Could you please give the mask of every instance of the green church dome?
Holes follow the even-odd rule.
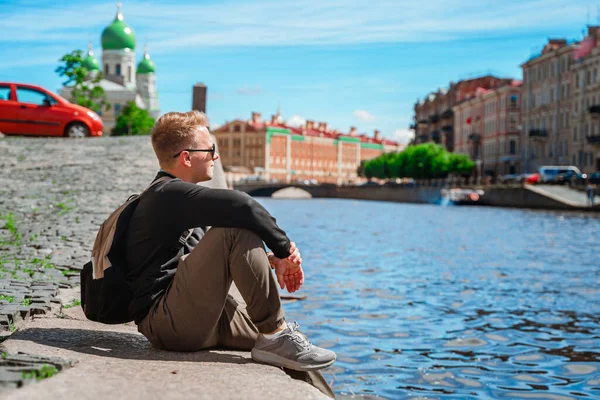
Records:
[[[155,65],[153,61],[151,60],[149,55],[147,51],[146,51],[143,58],[140,62],[137,67],[137,73],[140,74],[155,73]]]
[[[114,21],[108,26],[104,30],[101,37],[102,47],[105,50],[121,50],[128,49],[133,51],[135,48],[136,40],[134,31],[124,22],[122,13],[120,11],[120,5]]]
[[[82,66],[84,67],[89,71],[96,71],[100,70],[98,61],[94,56],[94,54],[92,50],[91,43],[88,47],[88,49],[87,56],[83,59]]]

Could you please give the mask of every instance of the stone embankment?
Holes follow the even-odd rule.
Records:
[[[600,196],[596,196],[594,208],[590,205],[584,192],[564,186],[552,185],[523,185],[519,184],[503,185],[477,185],[455,186],[442,180],[420,182],[408,185],[377,185],[355,186],[315,185],[302,185],[278,183],[276,184],[256,182],[235,184],[233,188],[258,197],[291,198],[287,195],[279,194],[285,191],[291,191],[297,199],[304,190],[304,197],[323,198],[333,198],[425,204],[444,204],[443,190],[455,187],[476,190],[482,190],[483,194],[477,204],[481,205],[501,207],[557,210],[600,211]]]
[[[9,398],[84,398],[117,397],[180,398],[193,396],[203,398],[255,398],[259,395],[288,399],[309,399],[326,398],[316,389],[287,375],[280,369],[254,364],[245,352],[204,352],[176,354],[154,350],[133,325],[107,326],[85,320],[78,301],[79,271],[88,260],[98,227],[110,213],[133,193],[139,193],[151,182],[158,168],[148,137],[74,139],[5,137],[0,139],[0,325],[2,361],[0,365],[0,391]],[[39,380],[44,381],[18,390],[9,390]],[[51,379],[45,379],[64,369],[68,370]]]

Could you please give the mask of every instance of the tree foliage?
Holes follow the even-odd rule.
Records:
[[[131,101],[127,105],[121,112],[117,118],[115,126],[112,131],[112,135],[149,135],[154,125],[154,120],[146,110],[138,107],[135,102]]]
[[[72,102],[97,112],[110,109],[110,105],[106,100],[106,96],[103,88],[98,85],[102,78],[100,71],[92,76],[89,70],[83,66],[83,54],[81,50],[75,50],[70,53],[64,55],[60,60],[63,64],[55,69],[55,72],[67,79],[63,82],[63,86],[71,89],[71,100]]]
[[[404,151],[397,153],[386,153],[372,160],[364,160],[359,167],[357,171],[358,175],[369,179],[374,178],[384,179],[405,178],[423,179],[444,178],[451,173],[463,175],[470,175],[475,165],[473,161],[467,156],[463,154],[450,153],[441,146],[431,143],[412,146],[408,146]]]

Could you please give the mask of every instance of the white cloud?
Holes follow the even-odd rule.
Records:
[[[365,110],[355,110],[353,113],[354,116],[363,121],[368,122],[373,122],[377,119],[371,113]]]
[[[287,125],[294,127],[301,127],[305,125],[306,119],[300,116],[296,115],[290,117],[286,122]]]
[[[376,43],[424,42],[457,39],[476,36],[493,36],[523,31],[555,29],[562,27],[580,26],[588,6],[596,5],[590,0],[522,0],[518,2],[475,2],[471,0],[431,0],[427,2],[388,0],[372,1],[367,8],[363,0],[291,0],[284,2],[277,0],[258,0],[254,2],[233,1],[195,4],[146,2],[130,0],[123,9],[125,20],[136,32],[140,48],[143,37],[147,36],[152,52],[164,53],[203,48],[209,46],[229,46],[334,45]],[[99,36],[102,28],[110,23],[116,11],[113,3],[92,4],[82,8],[69,8],[59,2],[26,6],[3,7],[0,13],[4,31],[20,33],[16,35],[0,35],[0,43],[30,42],[34,44],[64,41],[81,35],[81,42],[87,42],[89,31]]]
[[[237,89],[236,92],[237,94],[245,96],[253,96],[261,94],[263,91],[261,87],[262,86],[257,85],[252,87],[253,86],[248,86],[244,85],[243,87]]]
[[[414,132],[413,130],[405,129],[398,129],[393,133],[392,138],[392,140],[394,140],[402,144],[406,144],[410,142],[411,138],[412,140],[414,136]]]

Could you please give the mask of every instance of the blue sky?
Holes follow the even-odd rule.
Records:
[[[407,131],[416,99],[453,81],[488,73],[521,79],[520,65],[550,37],[581,39],[586,22],[596,23],[600,4],[587,0],[522,0],[518,1],[454,0],[405,1],[401,0],[310,0],[134,1],[124,0],[122,9],[125,19],[137,35],[136,56],[141,59],[146,40],[157,67],[157,81],[162,111],[185,111],[191,109],[191,89],[196,82],[206,83],[209,91],[207,111],[214,127],[234,118],[249,118],[252,111],[260,111],[266,119],[280,107],[285,119],[297,122],[306,119],[329,122],[330,126],[345,131],[356,125],[361,132],[370,134],[377,128],[386,137],[405,141],[411,134]],[[82,1],[0,0],[0,20],[3,28],[0,37],[0,81],[29,82],[57,91],[62,81],[54,72],[60,57],[74,49],[85,49],[90,39],[100,61],[102,29],[113,20],[116,13],[116,2],[92,0]]]

